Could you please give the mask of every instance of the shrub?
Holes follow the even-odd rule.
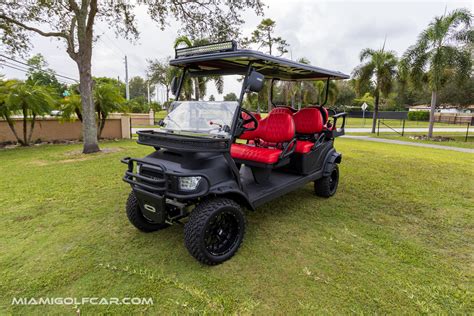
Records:
[[[427,111],[410,111],[412,112],[408,112],[408,120],[413,121],[428,121],[430,113]]]

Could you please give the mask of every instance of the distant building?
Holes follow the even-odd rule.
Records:
[[[474,105],[470,105],[461,107],[448,104],[443,104],[439,106],[438,106],[436,110],[436,112],[443,113],[474,113]],[[430,111],[430,105],[428,104],[423,104],[421,105],[414,105],[409,107],[409,111]]]

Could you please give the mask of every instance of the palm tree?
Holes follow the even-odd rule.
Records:
[[[317,94],[317,101],[321,106],[324,102],[326,97],[326,89],[327,81],[318,80],[320,81],[314,81],[314,86],[316,90]],[[334,105],[337,99],[337,98],[339,91],[338,87],[335,81],[330,81],[329,84],[328,95],[327,99],[328,105]]]
[[[196,100],[200,100],[205,96],[207,91],[206,86],[209,81],[213,80],[216,86],[218,93],[221,94],[223,93],[223,88],[224,82],[222,76],[214,76],[212,77],[195,77],[193,81],[194,89],[194,96]],[[175,41],[174,46],[175,50],[179,45],[184,45],[187,47],[209,44],[209,41],[205,39],[197,39],[193,41],[185,35],[178,37]]]
[[[410,72],[410,77],[414,84],[419,86],[426,69],[428,69],[428,79],[430,88],[432,93],[431,98],[430,121],[428,135],[430,139],[433,134],[434,117],[437,101],[438,92],[449,78],[454,76],[461,82],[467,79],[471,73],[472,57],[472,46],[474,42],[474,32],[471,28],[471,24],[472,16],[468,9],[459,9],[435,18],[419,36],[417,43],[408,49],[404,56],[404,61],[407,65]]]
[[[363,63],[354,69],[353,74],[360,84],[367,85],[373,80],[375,85],[374,90],[375,100],[372,127],[372,133],[375,133],[376,123],[378,116],[379,104],[381,95],[386,96],[389,94],[392,88],[393,80],[396,73],[397,60],[396,53],[392,51],[385,51],[385,42],[383,46],[380,50],[375,50],[367,48],[362,50],[360,54],[360,62]]]
[[[125,102],[121,88],[115,84],[100,80],[95,85],[93,91],[93,98],[97,115],[98,137],[100,137],[105,126],[106,120],[109,114],[114,111],[122,110]],[[73,92],[70,96],[62,101],[62,115],[65,120],[72,120],[74,113],[82,123],[81,95]]]
[[[71,95],[61,100],[61,107],[62,117],[66,120],[70,120],[74,114],[76,115],[78,119],[82,122],[82,105],[81,96],[74,92]]]
[[[108,83],[97,84],[94,88],[93,96],[97,114],[98,116],[98,129],[99,127],[98,137],[100,138],[105,125],[106,120],[109,114],[114,111],[119,109],[121,105],[125,100],[122,95],[120,89],[115,85]]]
[[[47,114],[56,105],[57,101],[53,95],[57,94],[51,88],[41,85],[37,85],[36,82],[25,83],[19,81],[11,80],[0,84],[0,114],[7,122],[12,132],[19,143],[23,146],[27,146],[30,144],[37,116]],[[11,117],[11,114],[21,113],[23,117],[22,120],[22,135],[20,136],[16,130],[14,122]],[[28,121],[30,122],[29,131],[28,130]]]

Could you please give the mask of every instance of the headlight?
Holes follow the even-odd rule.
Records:
[[[195,190],[198,186],[202,177],[198,176],[194,176],[196,177],[179,177],[179,189],[185,191],[191,191]]]

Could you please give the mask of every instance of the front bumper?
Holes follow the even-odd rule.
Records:
[[[152,159],[139,159],[127,157],[120,162],[127,164],[128,168],[124,175],[123,180],[131,185],[133,189],[139,189],[148,193],[153,196],[182,200],[187,200],[199,197],[204,196],[209,192],[210,182],[206,175],[199,173],[178,173],[167,169],[163,164],[158,161],[152,161]],[[202,177],[196,189],[191,191],[185,190],[181,190],[178,185],[180,177]],[[140,172],[137,171],[137,166],[140,166]]]
[[[187,214],[186,207],[190,204],[197,198],[208,194],[210,185],[207,177],[202,174],[189,174],[179,173],[167,170],[163,164],[158,161],[149,161],[152,159],[138,159],[127,157],[120,161],[128,165],[128,167],[123,178],[124,181],[130,184],[138,201],[143,214],[150,220],[156,223],[172,222],[186,216]],[[188,177],[191,176],[200,176],[201,179],[197,188],[192,191],[183,191],[178,188],[179,177]]]

